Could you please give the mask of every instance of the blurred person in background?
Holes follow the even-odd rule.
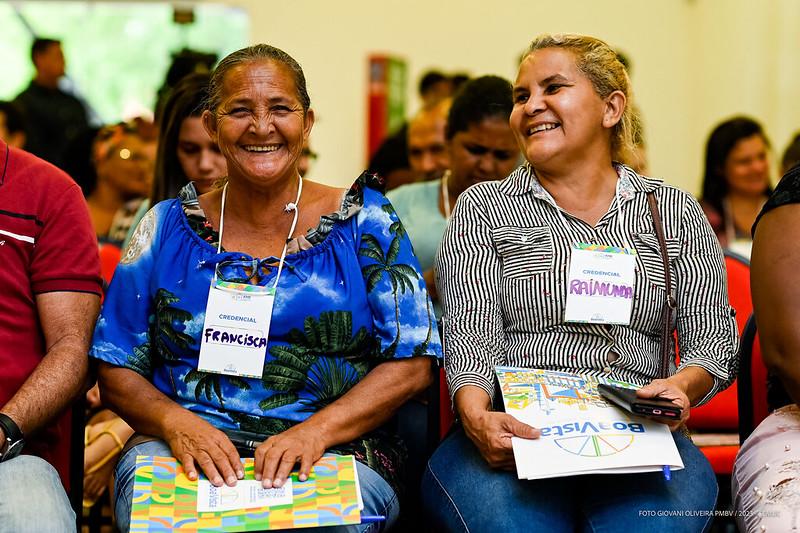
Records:
[[[450,77],[437,70],[432,70],[425,73],[420,80],[418,90],[423,109],[428,109],[434,106],[441,101],[450,97],[453,93],[453,86]]]
[[[411,170],[408,153],[408,124],[404,125],[384,140],[374,153],[368,164],[368,172],[376,174],[383,178],[386,192],[409,183],[417,182],[417,174]]]
[[[445,130],[451,101],[449,98],[440,101],[433,106],[419,111],[411,120],[408,127],[408,158],[411,170],[416,173],[418,181],[427,181],[440,179],[450,165],[448,152],[446,146]]]
[[[435,255],[451,212],[459,195],[473,184],[485,181],[503,179],[512,172],[519,162],[520,151],[508,121],[513,106],[511,84],[505,79],[495,76],[482,76],[465,83],[455,97],[450,108],[444,133],[443,160],[449,164],[441,179],[406,185],[390,192],[388,196],[408,232],[423,271],[429,292],[435,301],[437,297],[433,269]]]
[[[156,158],[153,186],[149,199],[141,204],[129,228],[123,247],[127,245],[138,223],[150,207],[164,200],[177,197],[181,189],[189,182],[193,182],[198,195],[206,193],[213,189],[216,182],[227,174],[227,165],[217,145],[208,134],[203,126],[201,118],[204,104],[208,96],[209,73],[194,73],[186,76],[177,83],[164,102],[159,125],[159,141]]]
[[[462,72],[451,75],[450,79],[452,90],[452,95],[456,94],[463,84],[470,80],[471,76],[469,74]]]
[[[98,134],[93,144],[93,156],[97,177],[97,182],[87,201],[93,226],[100,242],[121,246],[127,234],[136,212],[149,193],[152,185],[156,145],[154,141],[143,138],[136,127],[126,123],[104,127]]]
[[[84,134],[89,128],[87,111],[83,103],[73,95],[59,89],[59,81],[65,74],[66,64],[60,41],[46,38],[35,38],[31,50],[31,57],[37,73],[26,89],[16,97],[15,102],[24,111],[26,123],[26,150],[54,164],[60,168],[64,168],[64,163],[70,143]]]
[[[213,53],[207,53],[187,48],[185,48],[172,55],[172,61],[169,67],[162,85],[158,90],[156,98],[155,118],[156,123],[160,123],[164,112],[164,107],[168,98],[172,91],[183,78],[192,74],[209,74],[217,60],[217,55]]]
[[[701,205],[722,246],[749,258],[751,243],[751,228],[758,214],[771,192],[769,172],[769,142],[760,124],[748,117],[734,117],[716,126],[709,137],[706,148],[705,169],[702,188]]]
[[[0,139],[12,147],[23,149],[25,144],[26,137],[24,129],[24,117],[19,107],[11,102],[0,101]]]

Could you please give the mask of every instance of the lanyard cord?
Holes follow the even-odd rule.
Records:
[[[441,187],[445,219],[449,220],[451,213],[449,197],[448,183],[450,175],[450,171],[449,169],[444,172],[441,181]]]
[[[277,274],[273,285],[273,289],[277,287],[282,271],[287,251],[288,244],[296,228],[299,216],[299,212],[298,205],[302,194],[303,178],[299,176],[298,189],[296,200],[287,204],[284,210],[287,212],[294,211],[293,220],[280,257]],[[222,247],[222,240],[224,225],[224,213],[226,201],[228,183],[226,182],[223,188],[220,211],[219,234],[217,253],[221,253]],[[216,271],[213,279],[216,281]]]

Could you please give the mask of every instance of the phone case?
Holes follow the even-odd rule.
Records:
[[[616,405],[623,408],[632,413],[637,415],[659,417],[673,419],[679,419],[681,415],[681,409],[670,402],[665,400],[656,400],[637,398],[635,390],[621,388],[603,384],[598,384],[598,392],[602,396]]]

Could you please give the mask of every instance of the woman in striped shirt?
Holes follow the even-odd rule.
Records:
[[[644,525],[654,531],[698,531],[710,525],[718,487],[709,464],[681,429],[692,405],[700,405],[732,382],[737,368],[737,337],[733,311],[728,304],[722,251],[697,202],[689,194],[637,173],[616,161],[624,160],[634,135],[628,75],[609,45],[594,38],[575,35],[547,35],[536,38],[522,62],[514,89],[514,107],[510,122],[527,162],[502,182],[487,182],[468,189],[458,200],[439,252],[436,277],[444,307],[445,357],[448,380],[461,425],[440,447],[430,461],[423,485],[424,499],[434,521],[447,530],[488,531],[503,528],[512,531],[638,530]],[[492,408],[500,403],[495,395],[494,365],[552,369],[603,376],[640,384],[639,397],[667,399],[684,409],[681,422],[672,425],[674,439],[685,466],[668,481],[656,473],[518,481],[510,437],[538,438],[540,431]],[[578,242],[637,249],[629,280],[635,291],[623,325],[565,321],[575,309],[567,298],[570,259]],[[661,334],[668,283],[646,195],[654,193],[665,233],[681,365],[662,369]],[[595,310],[602,316],[611,308]]]

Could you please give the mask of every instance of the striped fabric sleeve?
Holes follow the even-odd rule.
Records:
[[[475,202],[473,193],[481,187],[475,187],[460,196],[451,217],[438,252],[436,263],[437,283],[443,308],[445,367],[451,398],[462,386],[471,385],[481,387],[493,400],[495,379],[494,365],[503,364],[505,359],[503,319],[500,304],[501,278],[501,264],[493,243],[491,227],[485,215],[486,207]]]
[[[678,370],[691,366],[702,367],[714,377],[714,386],[697,405],[703,404],[732,383],[738,371],[738,335],[734,312],[728,302],[724,257],[720,246],[700,206],[694,198],[683,192],[686,198],[681,216],[681,252],[675,263],[678,311],[677,316],[677,328],[680,363]]]

